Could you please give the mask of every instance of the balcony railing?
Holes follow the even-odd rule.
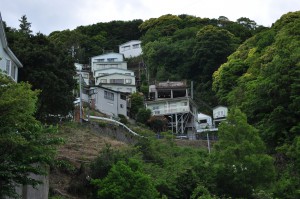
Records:
[[[181,106],[177,107],[172,107],[168,108],[156,109],[152,110],[153,115],[159,115],[170,114],[174,113],[189,112],[190,110],[188,106]]]

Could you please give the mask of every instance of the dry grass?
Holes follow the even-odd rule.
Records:
[[[114,149],[125,149],[129,146],[127,144],[113,139],[111,138],[102,136],[98,134],[94,130],[87,126],[73,123],[69,123],[67,124],[62,124],[59,128],[59,132],[58,136],[64,139],[65,143],[58,147],[57,160],[62,160],[66,162],[76,171],[80,170],[82,165],[87,165],[96,158],[102,149],[109,145]],[[67,191],[71,181],[77,175],[74,173],[65,171],[60,169],[53,168],[50,173],[49,183],[52,190],[59,195],[63,195],[65,199],[66,198],[78,198],[75,196],[70,196]]]

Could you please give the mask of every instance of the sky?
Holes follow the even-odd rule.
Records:
[[[26,15],[28,20],[31,24],[31,30],[35,33],[40,32],[47,35],[54,31],[60,31],[68,29],[72,30],[79,26],[90,25],[101,22],[109,22],[115,20],[127,21],[137,19],[147,20],[151,18],[157,18],[166,14],[171,14],[175,15],[186,14],[203,18],[217,18],[220,16],[226,16],[230,21],[235,21],[241,17],[246,17],[254,21],[259,25],[269,27],[284,14],[291,12],[300,10],[300,0],[0,0],[0,9],[2,20],[6,22],[9,27],[19,28],[19,20],[21,16]]]

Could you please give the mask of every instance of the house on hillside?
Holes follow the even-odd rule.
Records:
[[[214,126],[217,128],[222,121],[225,121],[228,115],[228,108],[224,106],[216,106],[218,107],[214,107],[213,110],[213,114]]]
[[[127,70],[127,64],[124,60],[124,55],[119,53],[108,53],[96,56],[91,58],[91,70],[93,77],[95,81],[95,85],[118,91],[129,93],[136,92],[136,85],[135,76],[133,71]]]
[[[74,63],[76,70],[77,77],[75,78],[79,80],[78,76],[81,75],[84,85],[90,85],[91,79],[90,72],[90,68],[85,65],[77,63]]]
[[[2,19],[1,14],[0,12],[0,72],[1,72],[7,75],[13,79],[16,83],[18,80],[18,69],[24,66],[22,64],[8,46],[8,44],[6,36]]]
[[[197,118],[197,107],[190,95],[188,91],[188,87],[186,81],[168,81],[164,82],[157,82],[149,87],[150,98],[145,102],[147,108],[151,110],[153,116],[164,116],[168,121],[169,130],[171,130],[173,134],[178,135],[186,135],[190,139],[195,139],[196,128]]]
[[[141,41],[139,40],[132,40],[130,41],[129,41],[120,45],[119,46],[119,53],[121,53],[123,54],[125,58],[130,58],[140,56],[142,54]]]
[[[104,87],[98,86],[96,86],[91,88],[92,89],[94,94],[90,96],[90,103],[93,103],[96,110],[111,116],[116,118],[119,114],[123,115],[127,117],[127,94],[125,93],[113,90]]]

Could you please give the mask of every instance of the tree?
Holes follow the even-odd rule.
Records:
[[[135,118],[139,110],[139,109],[144,108],[144,99],[142,94],[138,93],[133,93],[133,95],[132,93],[130,97],[131,103],[131,105],[130,114],[132,118]]]
[[[32,32],[30,28],[31,27],[31,23],[28,22],[27,19],[26,15],[23,15],[19,21],[20,23],[19,28],[20,26],[20,31],[25,34],[30,35]]]
[[[11,47],[24,66],[25,67],[19,69],[19,81],[27,81],[34,87],[32,88],[41,90],[39,97],[36,116],[40,121],[50,121],[50,115],[55,116],[55,117],[68,115],[73,109],[73,100],[74,102],[73,90],[75,89],[76,83],[75,79],[73,78],[75,74],[75,69],[74,62],[66,49],[60,47],[62,46],[53,44],[45,35],[39,33],[35,35],[28,36],[21,32],[8,32],[9,40]]]
[[[14,197],[16,196],[15,189],[15,184],[28,185],[36,185],[40,182],[29,177],[29,173],[44,175],[47,173],[44,164],[50,163],[54,156],[55,152],[54,146],[59,142],[59,139],[54,139],[49,136],[57,131],[54,127],[43,127],[39,122],[35,120],[34,115],[36,108],[37,97],[38,91],[32,91],[31,86],[27,83],[15,83],[6,76],[0,74],[0,188],[0,198],[7,196]]]
[[[233,197],[238,197],[251,198],[254,190],[264,188],[268,188],[274,179],[275,171],[273,164],[273,158],[265,153],[265,146],[258,133],[258,130],[247,123],[246,115],[238,109],[231,109],[226,122],[221,123],[219,130],[219,141],[214,145],[216,162],[215,167],[217,171],[216,181],[220,194],[224,194]]]
[[[102,180],[94,180],[94,184],[99,186],[98,193],[98,198],[114,198],[119,199],[126,198],[131,199],[138,198],[149,199],[158,197],[158,193],[150,177],[142,172],[141,167],[141,163],[137,160],[133,159],[129,159],[128,163],[121,161],[117,162],[112,168],[109,172],[107,177]]]
[[[149,119],[151,116],[151,111],[150,109],[143,108],[139,109],[139,110],[136,116],[137,117],[136,121],[137,119],[137,122],[139,122],[143,124],[146,124]]]

